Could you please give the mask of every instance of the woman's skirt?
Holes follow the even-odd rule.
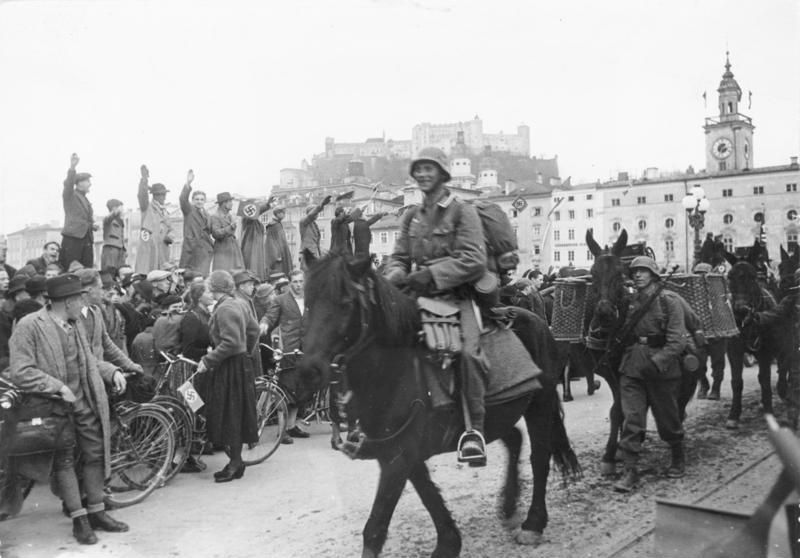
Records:
[[[254,365],[251,356],[243,354],[225,359],[218,368],[210,372],[206,388],[207,398],[207,430],[209,440],[215,444],[233,446],[245,443],[254,443],[258,441],[258,432],[256,410],[255,381]]]

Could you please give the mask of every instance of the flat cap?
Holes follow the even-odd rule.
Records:
[[[158,270],[153,270],[148,273],[146,277],[146,280],[151,283],[168,279],[170,278],[171,274],[170,272],[164,270],[160,270],[156,269]]]
[[[107,200],[106,206],[109,211],[111,211],[116,207],[122,206],[123,202],[118,199],[114,198]]]
[[[89,173],[86,172],[76,173],[75,182],[77,183],[91,178],[93,176]]]

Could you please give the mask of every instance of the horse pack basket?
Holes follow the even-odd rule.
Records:
[[[683,297],[692,309],[696,312],[702,323],[705,337],[710,338],[722,338],[735,336],[739,333],[729,301],[729,292],[724,276],[715,274],[699,275],[681,274],[683,275],[673,275],[671,279],[666,282],[665,288],[674,292]]]
[[[578,341],[583,337],[586,315],[586,309],[589,286],[589,282],[583,279],[569,278],[555,279],[553,294],[554,298],[551,329],[554,338],[558,341],[569,341],[574,342]]]

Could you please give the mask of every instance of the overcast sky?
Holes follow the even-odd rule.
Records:
[[[727,48],[731,51],[732,69],[744,92],[742,110],[755,119],[754,160],[756,167],[784,163],[800,152],[800,67],[798,4],[795,0],[597,1],[463,0],[285,0],[281,2],[187,1],[0,1],[0,232],[10,232],[32,222],[61,221],[60,188],[72,151],[81,155],[80,169],[94,174],[91,197],[97,213],[105,214],[105,200],[114,196],[133,206],[140,163],[150,166],[152,180],[166,183],[174,202],[188,167],[196,170],[196,185],[212,195],[224,190],[251,195],[267,194],[283,167],[295,167],[323,149],[326,135],[341,141],[360,141],[376,135],[408,140],[414,123],[463,121],[479,115],[486,131],[513,133],[520,122],[530,125],[532,154],[558,155],[561,176],[573,176],[573,182],[608,178],[620,170],[704,168],[703,117],[713,115]],[[708,107],[703,106],[702,92],[708,91]],[[747,108],[748,91],[752,91],[752,109]]]

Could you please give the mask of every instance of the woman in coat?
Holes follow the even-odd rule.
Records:
[[[242,458],[242,448],[244,443],[256,443],[258,439],[255,387],[255,372],[251,354],[259,338],[258,324],[241,302],[233,296],[235,287],[233,277],[226,271],[218,270],[212,272],[208,282],[211,295],[217,302],[209,323],[210,334],[214,349],[200,360],[198,372],[208,371],[207,429],[209,441],[215,444],[227,446],[230,462],[220,471],[214,474],[216,482],[228,482],[242,477],[245,467]]]
[[[244,268],[243,256],[235,235],[236,229],[235,217],[231,213],[234,198],[227,192],[223,192],[217,195],[218,210],[210,216],[211,233],[215,241],[213,256],[213,269],[230,271]]]

